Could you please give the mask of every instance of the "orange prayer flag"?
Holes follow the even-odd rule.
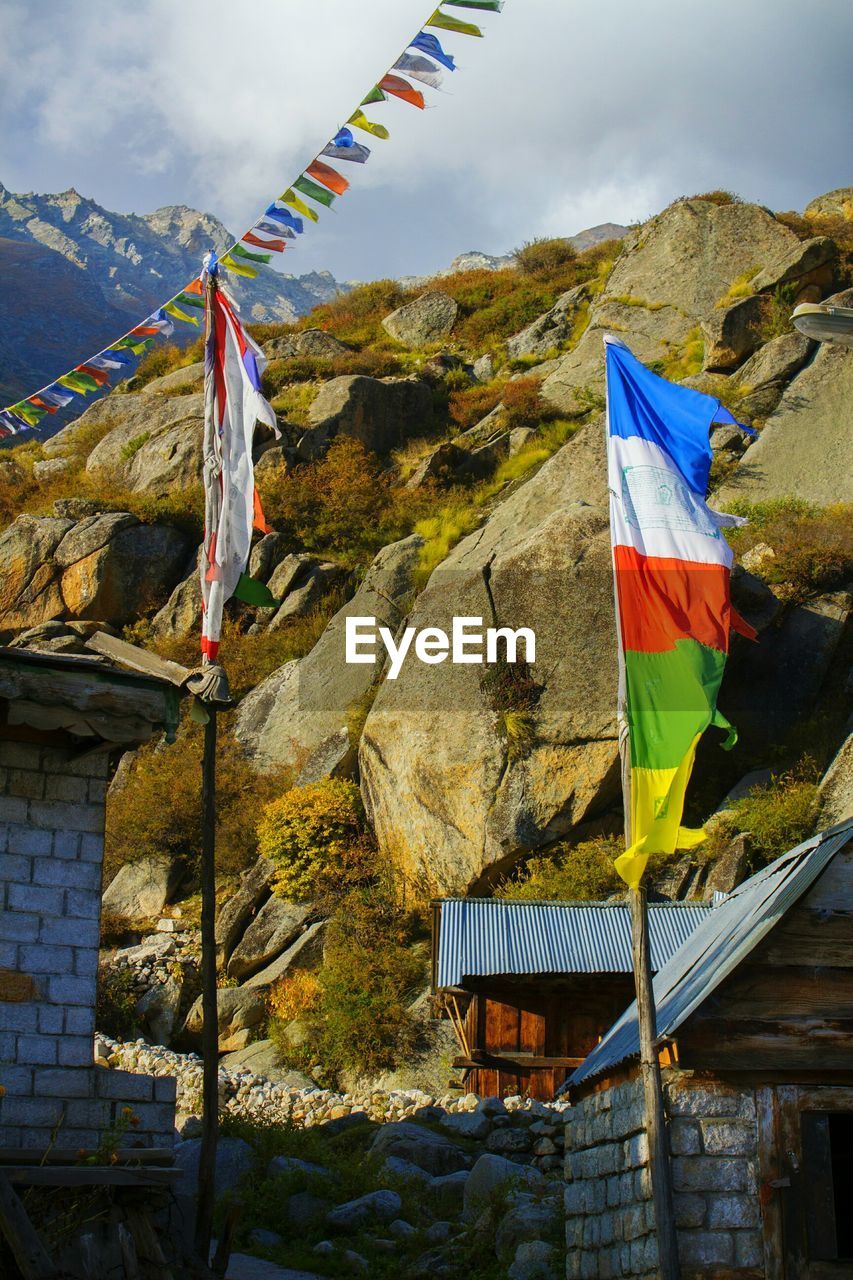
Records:
[[[197,278],[189,284],[185,286],[182,292],[187,294],[196,295],[202,295],[202,284],[200,278]]]
[[[388,74],[379,82],[378,87],[383,91],[404,100],[421,109],[425,108],[425,100],[423,94],[402,77]]]
[[[350,185],[347,179],[332,168],[319,160],[315,160],[304,172],[308,175],[338,195],[343,195]]]

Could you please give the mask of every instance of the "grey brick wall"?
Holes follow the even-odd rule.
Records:
[[[172,1145],[174,1129],[174,1082],[93,1067],[93,1061],[106,783],[110,763],[106,752],[74,757],[64,749],[4,741],[0,743],[0,1083],[5,1091],[0,1100],[0,1146],[42,1148],[51,1140],[58,1147],[96,1147],[104,1131],[118,1122],[127,1107],[133,1138],[149,1145]],[[30,999],[12,990],[14,974],[32,981]]]
[[[727,1275],[764,1265],[757,1181],[755,1104],[752,1092],[668,1071],[664,1077],[670,1128],[680,1260],[686,1276],[717,1276],[723,1267]],[[637,1078],[581,1100],[568,1114],[565,1140],[567,1263],[567,1280],[604,1280],[611,1277],[639,1277],[650,1280],[658,1274],[658,1256],[648,1168],[648,1148],[643,1126],[642,1084]]]

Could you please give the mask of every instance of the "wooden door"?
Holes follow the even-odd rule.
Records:
[[[767,1280],[853,1280],[853,1087],[808,1088],[790,1085],[760,1088],[758,1096],[760,1190]]]

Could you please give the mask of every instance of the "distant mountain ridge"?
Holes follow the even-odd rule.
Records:
[[[14,194],[0,184],[0,265],[4,281],[0,307],[0,390],[4,399],[26,393],[96,351],[198,275],[202,257],[211,247],[219,251],[233,244],[234,237],[216,217],[182,206],[167,206],[145,215],[112,213],[72,189],[58,194]],[[256,280],[231,282],[245,317],[255,322],[290,322],[351,286],[338,283],[329,272],[311,272],[297,278],[260,266]]]
[[[516,261],[513,253],[497,256],[488,254],[478,250],[470,250],[455,257],[448,267],[440,270],[429,276],[406,276],[400,278],[399,283],[408,288],[416,288],[437,276],[449,276],[463,271],[478,270],[497,271],[512,267]],[[572,236],[566,237],[579,253],[601,242],[612,239],[623,239],[628,233],[629,227],[611,222],[607,222],[581,231]]]

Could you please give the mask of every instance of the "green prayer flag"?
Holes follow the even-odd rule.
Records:
[[[504,0],[442,0],[442,3],[448,6],[482,10],[487,11],[500,12],[503,7]]]
[[[327,207],[331,207],[335,199],[335,195],[322,186],[303,175],[294,182],[293,187],[302,193]]]
[[[449,15],[443,14],[438,8],[425,25],[429,27],[433,27],[471,36],[482,37],[483,33],[476,25],[463,22]]]
[[[203,299],[197,295],[189,295],[185,293],[181,293],[173,300],[177,303],[199,309],[204,309],[205,304]]]
[[[362,106],[387,100],[385,94],[378,85],[374,87],[362,101],[360,105]]]
[[[241,573],[233,593],[235,597],[248,604],[272,608],[277,607],[282,602],[273,596],[268,587],[245,573]]]
[[[237,245],[230,251],[239,257],[266,264],[271,262],[272,254],[264,254],[251,252],[245,249],[241,245]]]
[[[91,391],[99,389],[99,385],[96,380],[88,375],[76,371],[72,371],[67,374],[57,379],[58,383],[72,390],[86,394]]]

